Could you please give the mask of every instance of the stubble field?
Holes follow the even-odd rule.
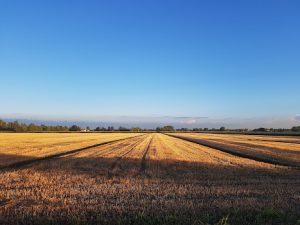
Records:
[[[100,133],[102,134],[96,133],[15,133],[0,133],[0,168],[17,162],[24,161],[31,159],[35,159],[65,152],[72,150],[106,142],[111,141],[117,140],[128,137],[133,137],[139,135],[134,133]]]
[[[278,137],[196,134],[172,134],[182,138],[157,133],[147,134],[77,134],[72,138],[55,142],[45,134],[23,134],[27,137],[17,134],[10,134],[10,140],[2,136],[7,134],[0,134],[0,155],[10,156],[0,162],[5,166],[0,169],[0,224],[11,224],[206,224],[277,224],[294,225],[300,222],[300,185],[299,158],[299,138],[283,138]],[[14,166],[19,159],[25,162],[32,159],[31,163]],[[208,147],[203,140],[219,145]],[[57,156],[44,159],[44,154]],[[226,151],[227,147],[234,152]],[[282,162],[290,165],[279,165]],[[101,144],[93,147],[86,146]],[[224,144],[225,151],[221,151]],[[262,162],[267,159],[268,163]]]

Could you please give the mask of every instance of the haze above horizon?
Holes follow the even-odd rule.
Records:
[[[189,124],[196,117],[209,117],[213,124],[219,118],[237,118],[232,124],[243,118],[252,118],[257,124],[267,117],[271,126],[300,124],[300,87],[300,26],[299,1],[200,1],[42,1],[17,1],[13,0],[0,2],[0,76],[1,80],[0,97],[1,104],[0,115],[11,115],[18,113],[29,115],[78,115],[82,117],[86,115],[109,115],[113,117],[123,116],[148,118],[154,116],[186,117]]]

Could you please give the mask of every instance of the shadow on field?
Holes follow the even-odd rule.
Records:
[[[300,176],[299,170],[268,167],[254,167],[231,164],[226,165],[170,160],[157,160],[125,158],[79,157],[69,156],[39,161],[35,158],[19,157],[20,160],[36,160],[31,164],[22,166],[16,170],[2,170],[0,174],[0,224],[99,224],[199,224],[210,225],[215,224],[248,225],[275,224],[294,225],[299,218],[300,207],[297,200],[299,192]],[[4,155],[9,159],[15,155]]]
[[[235,164],[231,162],[227,164],[212,164],[201,162],[197,162],[170,160],[156,160],[129,158],[123,158],[117,157],[113,158],[95,157],[71,157],[73,156],[52,158],[40,161],[40,158],[16,155],[12,154],[0,154],[2,165],[0,163],[0,172],[15,170],[30,169],[36,171],[46,172],[49,171],[63,172],[67,174],[83,174],[93,176],[102,176],[110,178],[113,176],[119,177],[145,176],[149,178],[156,178],[176,180],[187,179],[191,178],[204,180],[210,178],[214,180],[225,180],[230,178],[237,181],[242,182],[242,179],[273,177],[277,179],[291,180],[299,182],[300,176],[300,170],[287,168],[278,166],[276,167],[271,166],[260,167],[245,165]]]
[[[29,161],[33,162],[37,160],[38,159],[37,157],[27,156],[20,155],[14,154],[6,154],[0,153],[0,171],[4,169],[5,168],[12,168],[11,165],[14,165],[23,162],[29,162]]]

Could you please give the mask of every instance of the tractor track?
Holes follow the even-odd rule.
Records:
[[[68,156],[77,153],[82,152],[82,151],[96,147],[102,146],[118,142],[132,139],[146,135],[147,134],[144,134],[140,135],[132,137],[128,137],[110,141],[108,141],[92,145],[80,148],[67,151],[60,153],[50,155],[43,157],[27,160],[14,163],[4,166],[0,167],[0,172],[12,170],[16,170],[24,168],[26,166],[32,165],[38,163],[49,160],[59,158],[64,156]]]
[[[92,156],[94,156],[101,157],[106,155],[112,153],[118,149],[130,146],[133,143],[129,142],[131,139],[131,138],[127,138],[129,139],[124,139],[119,141],[121,142],[107,143],[107,145],[101,147],[105,147],[105,149],[101,149],[101,151],[97,154]],[[145,135],[139,135],[141,136],[136,136],[132,138],[136,138],[138,140],[136,140],[137,142],[141,140],[141,138]],[[74,154],[67,155],[67,157],[74,156],[77,154],[79,154],[82,152],[75,152],[77,153],[72,153]]]
[[[211,139],[206,139],[204,140],[216,142],[222,144],[222,143],[232,145],[234,145],[239,148],[239,147],[243,147],[253,149],[260,149],[272,152],[274,152],[276,151],[281,153],[282,154],[294,153],[295,154],[300,154],[300,152],[295,151],[286,149],[284,150],[281,148],[266,146],[261,144],[251,143],[247,143],[240,141],[234,141],[215,139],[213,139],[209,138]],[[296,144],[294,143],[288,143],[284,142],[287,144]],[[260,142],[262,142],[261,140]]]
[[[259,139],[255,139],[255,141],[268,142],[277,142],[291,144],[300,144],[300,141],[294,140],[271,140],[273,141],[269,140],[267,140],[261,139],[263,140]],[[250,140],[252,141],[251,138]]]
[[[146,165],[147,160],[147,158],[146,160],[148,154],[153,140],[153,135],[150,140],[147,145],[147,146],[144,151],[142,159],[140,168],[140,172],[145,172],[145,171],[147,168],[147,163]]]
[[[223,163],[228,164],[242,168],[243,168],[243,165],[242,165],[238,163],[233,162],[230,160],[225,159],[214,155],[210,152],[208,151],[210,150],[200,149],[202,150],[198,150],[206,154],[212,159],[220,163]],[[181,144],[186,147],[188,148],[192,148],[190,147],[192,146],[188,145],[189,142],[182,142]],[[216,149],[214,150],[221,151],[217,149]],[[196,144],[192,142],[191,142],[189,143],[191,143]],[[232,155],[231,153],[230,155]]]
[[[233,155],[238,157],[245,158],[253,160],[260,162],[267,163],[277,166],[284,166],[289,168],[294,169],[300,170],[300,165],[297,165],[279,161],[279,160],[262,157],[242,153],[231,150],[229,146],[226,146],[220,143],[215,142],[201,139],[191,138],[168,134],[163,134],[165,135],[176,138],[194,143],[211,148],[217,150]]]
[[[126,156],[132,152],[135,148],[137,146],[142,143],[145,139],[141,139],[143,140],[138,140],[134,143],[128,146],[130,146],[130,149],[121,155],[115,158],[117,159],[113,162],[113,163],[110,169],[111,170],[117,169],[116,168],[117,166],[120,161]]]

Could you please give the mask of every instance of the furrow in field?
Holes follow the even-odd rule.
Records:
[[[113,163],[111,167],[111,170],[115,170],[118,165],[119,162],[131,153],[136,150],[136,147],[143,142],[144,142],[144,139],[140,140],[139,140],[136,142],[131,144],[125,148],[120,152],[119,151],[118,155]]]
[[[261,162],[250,159],[239,157],[219,150],[204,146],[184,140],[162,134],[155,134],[149,152],[149,168],[147,168],[147,173],[150,177],[163,178],[171,178],[169,179],[177,178],[183,181],[187,179],[195,179],[213,176],[222,179],[225,172],[226,177],[234,177],[234,174],[242,174],[246,177],[250,174],[259,172],[260,174],[269,173],[276,173],[280,171],[286,171],[286,167],[275,166],[272,164]]]
[[[196,143],[190,142],[189,141],[170,136],[164,136],[166,141],[168,137],[171,143],[177,144],[182,153],[183,154],[191,161],[213,164],[219,166],[223,166],[246,167],[256,167],[258,168],[273,167],[273,165],[268,163],[260,162],[250,159],[242,158],[216,149],[205,146],[202,146]]]
[[[122,140],[91,148],[78,152],[60,157],[56,160],[48,160],[47,162],[38,164],[34,166],[34,169],[43,171],[48,170],[56,170],[70,172],[76,174],[80,174],[84,173],[94,175],[92,176],[107,175],[111,176],[115,174],[116,170],[112,174],[112,168],[116,160],[122,155],[127,152],[131,149],[136,145],[141,142],[145,139],[147,135],[146,134]],[[116,166],[117,171],[118,166]]]
[[[251,141],[258,141],[262,142],[266,141],[267,142],[278,142],[294,144],[300,144],[300,136],[295,137],[279,136],[258,135],[235,134],[221,134],[203,133],[180,133],[183,134],[192,135],[200,137],[209,139],[210,138],[216,138],[224,140],[224,139],[235,140],[246,141],[244,140]]]
[[[184,152],[191,152],[194,154],[198,154],[196,155],[203,154],[204,152],[205,157],[212,159],[212,161],[214,161],[217,163],[225,165],[232,165],[240,167],[242,167],[244,166],[239,163],[237,163],[233,160],[227,157],[223,157],[225,156],[222,154],[216,154],[216,151],[212,151],[210,150],[212,149],[203,147],[199,148],[200,147],[194,144],[196,143],[186,142],[182,141],[181,143],[180,141],[180,145],[186,149],[188,149]],[[199,154],[199,149],[202,152],[200,153]]]
[[[0,170],[5,170],[18,169],[32,164],[37,163],[48,160],[61,157],[65,157],[69,155],[73,155],[80,152],[93,148],[100,147],[98,146],[108,145],[121,141],[129,140],[134,138],[138,138],[135,136],[133,137],[128,137],[110,141],[103,142],[89,146],[88,146],[81,148],[71,150],[62,152],[60,153],[48,155],[44,157],[34,158],[35,159],[24,160],[17,162],[13,163],[0,167]]]
[[[266,158],[283,163],[294,166],[300,165],[300,145],[293,143],[282,143],[276,142],[276,137],[259,137],[254,139],[248,135],[229,136],[229,135],[216,135],[207,134],[203,135],[195,134],[184,134],[184,136],[199,138],[220,143],[220,144],[227,145],[233,149],[239,151],[247,153],[264,158]]]
[[[119,174],[123,174],[126,175],[130,174],[135,175],[139,175],[146,170],[148,161],[148,152],[151,145],[152,134],[148,134],[143,140],[133,147],[133,149],[127,154],[121,158],[118,162],[116,171],[119,171]]]
[[[151,136],[151,138],[149,142],[148,143],[148,144],[145,149],[142,157],[141,165],[140,169],[142,173],[143,172],[146,170],[147,166],[147,161],[149,161],[149,152],[152,144],[153,138],[153,136]]]
[[[286,166],[296,168],[300,168],[299,164],[296,162],[288,160],[279,156],[277,157],[273,157],[263,152],[263,150],[259,151],[258,149],[248,148],[244,146],[240,146],[235,144],[230,144],[225,142],[208,140],[206,139],[202,139],[192,136],[185,135],[179,134],[167,134],[173,137],[192,142],[204,146],[219,150],[227,153],[233,155],[244,158],[250,159],[261,162],[273,164],[273,165]]]
[[[0,166],[6,166],[10,164],[31,159],[34,159],[64,152],[74,149],[83,148],[89,146],[95,145],[100,143],[105,142],[116,140],[123,138],[136,136],[140,134],[134,133],[0,133]]]
[[[180,136],[185,136],[199,138],[207,140],[226,142],[233,144],[238,144],[269,151],[269,154],[281,154],[288,157],[292,158],[300,154],[300,139],[298,139],[299,143],[296,143],[296,140],[290,141],[283,139],[276,139],[276,137],[260,137],[254,138],[249,135],[233,135],[211,134],[205,134],[185,133],[181,133]]]
[[[280,140],[273,139],[275,140],[270,140],[258,139],[258,141],[274,142],[286,143],[291,144],[300,144],[300,140],[282,140],[278,139]]]
[[[185,157],[181,154],[173,147],[175,146],[169,146],[163,135],[159,134],[154,134],[151,143],[150,147],[148,151],[149,163],[149,167],[147,170],[147,174],[153,177],[163,178],[166,174],[173,174],[176,169],[176,164],[178,164],[178,162],[184,161]]]
[[[141,140],[143,140],[145,135],[142,135],[135,137],[121,140],[121,141],[109,143],[109,144],[93,148],[88,149],[90,150],[80,152],[73,155],[69,155],[69,157],[84,158],[91,158],[108,157],[106,158],[113,157],[113,155],[123,154],[121,153],[127,148],[133,145],[137,142]]]

